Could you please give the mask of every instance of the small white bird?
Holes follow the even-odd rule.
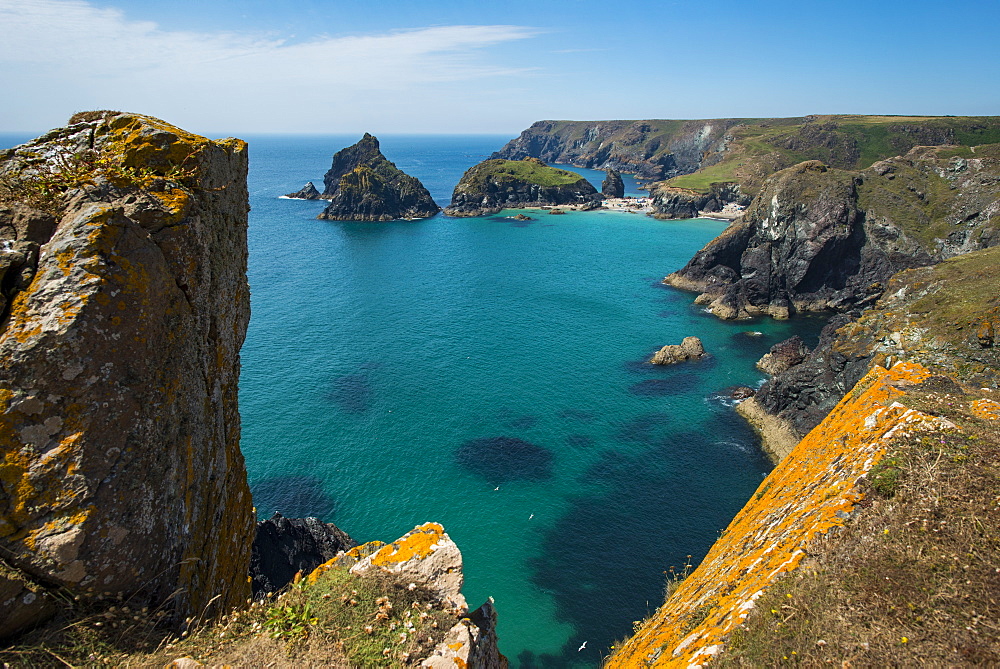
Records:
[[[498,486],[493,489],[496,491],[497,491],[501,488]]]
[[[529,520],[531,520],[534,516],[533,512],[529,517]]]
[[[578,649],[578,652],[584,650],[587,644],[587,641],[584,641]]]

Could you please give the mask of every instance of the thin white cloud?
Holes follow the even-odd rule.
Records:
[[[82,98],[76,108],[86,108],[92,99],[108,99],[107,104],[141,111],[162,105],[164,96],[173,95],[199,99],[203,105],[225,105],[233,113],[232,101],[257,105],[279,114],[284,105],[319,103],[324,97],[313,88],[341,97],[376,93],[384,100],[395,94],[401,98],[432,85],[522,75],[529,70],[490,59],[489,48],[536,36],[538,29],[512,25],[450,25],[363,35],[315,38],[293,43],[268,34],[210,33],[164,30],[153,22],[132,20],[119,10],[98,8],[82,0],[0,0],[0,85],[6,90],[38,101]]]

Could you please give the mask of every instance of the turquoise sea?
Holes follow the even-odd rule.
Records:
[[[243,449],[259,515],[317,516],[346,530],[357,540],[393,540],[422,522],[441,521],[465,558],[465,594],[473,608],[492,595],[498,607],[501,649],[517,667],[596,666],[609,647],[662,602],[666,570],[700,558],[770,469],[752,433],[730,408],[724,389],[763,381],[753,364],[774,343],[797,332],[813,343],[822,323],[817,319],[726,323],[704,314],[689,295],[659,284],[664,275],[680,267],[726,224],[708,220],[662,221],[630,213],[592,212],[555,216],[539,211],[526,223],[499,216],[374,224],[315,220],[324,203],[279,199],[311,179],[320,189],[333,152],[358,140],[355,136],[251,136],[249,233],[252,318],[242,356]],[[421,179],[442,207],[463,171],[502,146],[507,136],[381,136],[382,151],[403,170]],[[710,359],[663,369],[643,363],[656,349],[692,334],[703,338]],[[579,170],[599,186],[604,172]]]

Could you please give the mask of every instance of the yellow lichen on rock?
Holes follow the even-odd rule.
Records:
[[[426,523],[393,543],[385,546],[372,556],[371,561],[373,566],[388,567],[406,562],[413,559],[422,559],[428,557],[445,535],[444,528],[438,523]]]
[[[781,575],[796,568],[807,553],[813,539],[844,523],[863,496],[856,484],[882,458],[888,441],[901,432],[939,424],[941,420],[899,404],[907,386],[919,383],[930,376],[930,372],[918,364],[898,363],[889,370],[875,366],[842,400],[821,424],[812,430],[770,474],[711,549],[699,567],[683,581],[668,601],[609,659],[608,667],[667,666],[700,666],[722,651],[730,634],[745,619],[764,590]]]

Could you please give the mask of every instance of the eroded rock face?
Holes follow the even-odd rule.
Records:
[[[496,213],[506,208],[541,207],[573,205],[591,209],[599,206],[601,196],[587,180],[576,173],[548,166],[538,159],[528,158],[518,161],[495,159],[484,161],[466,171],[454,190],[451,203],[445,210],[445,214],[452,216],[478,216]]]
[[[367,133],[359,142],[334,154],[331,168],[324,177],[325,190],[321,198],[330,199],[330,203],[317,218],[329,220],[367,221],[372,222],[431,217],[440,210],[419,180],[401,171],[381,153],[377,138]]]
[[[0,228],[13,249],[25,250],[23,262],[7,264],[4,295],[11,302],[0,335],[0,541],[5,565],[30,582],[85,597],[98,593],[122,594],[136,603],[167,604],[179,615],[244,601],[250,593],[246,577],[253,526],[251,500],[239,445],[240,423],[237,405],[239,354],[248,321],[246,143],[233,139],[210,141],[149,117],[110,111],[76,115],[67,126],[0,155]],[[43,193],[41,182],[56,183]],[[37,245],[37,267],[30,261]]]
[[[800,336],[796,335],[776,344],[756,363],[756,367],[765,373],[773,376],[803,362],[810,351]]]
[[[684,361],[701,359],[707,355],[702,343],[698,337],[689,336],[684,338],[680,345],[667,345],[663,347],[651,358],[650,363],[658,365],[669,365]]]
[[[882,293],[890,276],[901,270],[925,266],[953,256],[1000,243],[996,220],[1000,207],[1000,196],[993,185],[1000,176],[1000,147],[991,144],[968,151],[976,158],[953,157],[951,148],[917,147],[904,156],[882,161],[859,173],[830,169],[818,161],[808,161],[771,175],[742,218],[698,253],[683,269],[668,276],[664,283],[701,293],[696,301],[724,320],[764,315],[784,319],[794,312],[859,310],[872,305]]]
[[[312,181],[305,184],[300,190],[286,195],[287,198],[296,199],[315,200],[321,198],[321,194],[316,188]]]
[[[278,512],[271,519],[257,523],[251,558],[250,571],[255,596],[278,591],[291,582],[297,573],[308,574],[321,564],[354,547],[358,544],[345,532],[333,524],[324,523],[316,518],[294,519],[285,518]]]
[[[620,198],[624,197],[625,191],[624,183],[619,172],[613,169],[608,169],[607,175],[602,184],[602,195],[607,198]]]

